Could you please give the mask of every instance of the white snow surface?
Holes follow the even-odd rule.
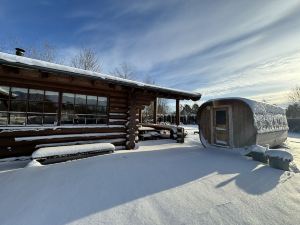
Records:
[[[284,109],[280,107],[262,102],[257,101],[249,99],[237,97],[232,97],[230,98],[224,98],[212,99],[207,102],[209,102],[213,101],[230,100],[237,100],[241,101],[245,103],[249,106],[253,113],[254,117],[254,125],[257,129],[258,133],[263,133],[276,131],[289,130],[287,120]]]
[[[65,146],[47,147],[41,148],[32,153],[32,157],[33,159],[49,157],[54,156],[59,156],[70,155],[80,153],[92,152],[99,151],[114,151],[116,147],[112,144],[108,143],[95,143],[93,144],[89,144],[75,145]]]
[[[136,81],[121,78],[101,73],[94,72],[63,65],[56,64],[39,60],[34,59],[21,56],[14,55],[0,52],[0,60],[7,62],[21,64],[43,68],[50,69],[57,71],[61,71],[67,73],[71,73],[75,75],[82,75],[88,77],[100,78],[100,79],[108,81],[113,81],[126,85],[134,85],[138,87],[152,88],[161,90],[166,91],[173,92],[177,94],[184,94],[198,96],[201,94],[197,93],[179,90],[170,88],[165,88],[154,85],[144,83]]]
[[[156,225],[198,224],[213,225],[217,224],[232,225],[250,224],[255,225],[270,224],[274,225],[299,224],[300,218],[299,208],[300,204],[300,173],[279,170],[222,149],[201,147],[198,134],[194,135],[192,129],[184,128],[189,132],[184,144],[177,143],[171,140],[145,141],[139,143],[139,149],[131,151],[119,151],[115,154],[99,156],[90,158],[45,166],[6,171],[0,173],[0,211],[1,225],[19,225],[23,224],[38,225],[55,225],[68,224],[72,225],[109,224],[118,225],[122,224],[135,225],[147,224]]]

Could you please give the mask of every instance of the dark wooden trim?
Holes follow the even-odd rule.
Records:
[[[58,108],[58,111],[57,118],[58,116],[57,120],[57,124],[58,126],[61,125],[61,119],[62,105],[62,92],[59,92]]]
[[[142,109],[139,109],[139,123],[142,123]]]
[[[154,105],[153,112],[153,123],[156,124],[157,122],[157,99],[156,97],[153,103]]]
[[[176,99],[176,122],[175,120],[177,127],[180,123],[180,110],[179,99]]]

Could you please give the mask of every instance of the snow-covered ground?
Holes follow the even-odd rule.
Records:
[[[139,150],[129,151],[119,151],[113,154],[45,166],[24,168],[0,172],[0,225],[10,225],[27,224],[33,225],[47,224],[51,225],[68,224],[128,224],[132,225],[149,224],[230,224],[299,224],[300,218],[300,173],[287,172],[271,168],[237,154],[222,149],[204,148],[200,145],[198,135],[193,134],[193,127],[185,127],[189,134],[184,144],[179,144],[169,140],[148,141],[140,142]],[[300,147],[300,138],[291,136],[289,145],[297,146],[292,151],[296,152],[296,148]],[[294,155],[295,159],[300,157]]]
[[[294,162],[297,166],[299,170],[300,168],[300,133],[289,133],[288,137],[287,144],[291,153],[293,154]]]

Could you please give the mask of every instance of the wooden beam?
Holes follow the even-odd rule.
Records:
[[[179,103],[179,99],[176,99],[176,125],[178,126],[180,123],[180,110]]]
[[[154,101],[153,116],[153,123],[156,124],[157,122],[157,99],[156,97]]]

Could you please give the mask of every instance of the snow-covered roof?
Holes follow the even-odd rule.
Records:
[[[206,102],[205,104],[210,102],[223,101],[228,101],[235,100],[243,102],[248,105],[251,110],[253,113],[254,122],[254,126],[256,127],[258,133],[262,133],[276,131],[288,130],[288,125],[286,116],[285,111],[285,109],[281,108],[281,107],[249,99],[245,98],[237,97],[232,97],[230,98],[224,98],[212,99]]]
[[[148,84],[136,81],[121,78],[101,73],[90,71],[85,70],[63,65],[47,62],[30,58],[0,52],[0,64],[6,64],[11,65],[28,68],[40,69],[51,72],[58,72],[75,76],[82,76],[90,78],[102,80],[111,83],[119,84],[120,85],[146,89],[155,91],[159,91],[168,94],[172,94],[181,96],[187,99],[199,100],[201,98],[201,94],[199,93],[184,91],[176,89],[160,87],[160,86]]]

